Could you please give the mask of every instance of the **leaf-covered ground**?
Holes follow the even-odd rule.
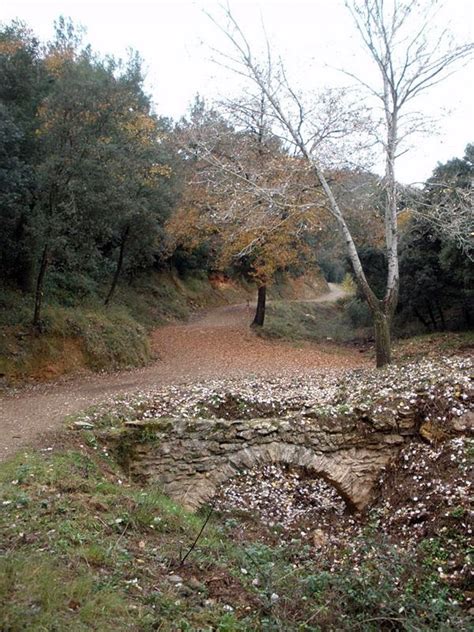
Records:
[[[21,454],[0,467],[0,621],[2,630],[136,630],[307,631],[344,630],[471,630],[474,611],[472,584],[472,477],[474,442],[467,432],[456,431],[466,420],[473,400],[470,386],[471,364],[464,358],[454,358],[373,371],[369,369],[321,378],[267,379],[239,381],[214,381],[186,387],[169,387],[84,414],[70,424],[77,430],[53,436],[42,451]],[[310,479],[305,472],[272,465],[257,471],[245,471],[220,491],[215,503],[192,516],[152,488],[142,488],[126,478],[105,446],[97,442],[96,428],[120,424],[128,419],[153,416],[225,416],[292,415],[296,408],[308,416],[348,413],[361,405],[390,416],[398,405],[404,410],[416,409],[446,430],[441,439],[421,436],[406,447],[379,480],[379,497],[365,515],[350,514],[336,492],[323,481]]]
[[[173,385],[111,399],[104,404],[82,414],[78,419],[93,426],[120,424],[126,421],[164,417],[194,418],[199,417],[248,419],[259,417],[277,417],[291,415],[296,411],[309,418],[319,415],[336,416],[342,412],[348,415],[357,410],[370,410],[373,416],[394,417],[400,409],[407,412],[422,409],[424,420],[441,422],[462,416],[469,408],[472,395],[472,360],[455,356],[389,366],[383,369],[366,368],[317,372],[277,377],[251,377],[235,379],[211,379],[201,382]]]

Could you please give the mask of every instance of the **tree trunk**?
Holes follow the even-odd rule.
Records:
[[[390,331],[391,325],[391,317],[383,312],[382,310],[378,310],[373,313],[374,322],[376,353],[376,366],[379,368],[391,363],[391,335]]]
[[[43,294],[44,279],[49,262],[49,244],[46,243],[43,250],[40,266],[36,284],[35,297],[35,303],[33,319],[32,323],[35,328],[39,329],[41,318],[41,313]]]
[[[441,306],[439,302],[437,300],[436,304],[437,310],[440,318],[441,324],[441,329],[442,331],[446,331],[447,327],[446,326],[446,322],[444,317],[444,313]]]
[[[432,308],[430,301],[426,301],[426,305],[427,309],[434,331],[438,330],[438,325],[433,311]]]
[[[251,326],[254,327],[262,327],[264,323],[265,316],[266,302],[266,285],[262,285],[258,287],[258,295],[257,306],[255,316]]]
[[[118,258],[117,265],[112,282],[110,289],[104,302],[104,306],[108,306],[114,294],[121,271],[123,264],[124,255],[126,242],[129,232],[129,227],[127,227],[122,234],[122,238],[120,244],[119,256]]]
[[[421,314],[417,308],[415,308],[414,311],[415,316],[420,320],[420,322],[424,325],[428,332],[431,331],[431,328],[429,324],[426,320]]]

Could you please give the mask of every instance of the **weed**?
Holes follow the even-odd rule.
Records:
[[[118,630],[220,630],[224,632],[303,630],[371,631],[396,629],[401,631],[466,629],[466,618],[459,605],[463,596],[441,578],[437,567],[446,560],[446,540],[452,537],[448,530],[443,537],[424,540],[419,547],[405,550],[382,539],[374,525],[344,548],[339,547],[337,564],[332,557],[318,553],[302,541],[252,542],[232,537],[241,525],[239,518],[214,514],[198,540],[207,513],[189,514],[155,488],[119,482],[120,470],[101,452],[83,443],[81,448],[42,454],[28,452],[0,466],[0,491],[3,504],[0,519],[0,620],[5,631],[36,630]],[[172,584],[168,578],[173,572],[182,575],[181,582]],[[194,542],[196,547],[182,565],[179,561]],[[459,516],[459,507],[453,507],[451,519]]]

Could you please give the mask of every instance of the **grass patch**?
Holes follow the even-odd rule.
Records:
[[[123,308],[115,306],[109,309],[99,306],[85,306],[81,308],[63,307],[55,305],[47,305],[44,311],[43,331],[40,335],[28,325],[18,325],[14,327],[2,327],[0,334],[0,371],[9,381],[21,380],[29,377],[45,379],[80,369],[84,367],[95,370],[112,369],[144,365],[152,357],[146,328],[139,323]]]
[[[335,303],[290,302],[274,301],[268,305],[265,326],[258,334],[264,337],[300,342],[307,341],[320,343],[335,342],[340,344],[355,343],[360,344],[373,343],[373,331],[370,313],[365,303],[359,299],[353,298],[341,299]],[[415,336],[405,337],[395,324],[393,334],[393,355],[396,361],[412,361],[427,357],[448,356],[459,354],[464,355],[472,354],[474,347],[474,332],[441,332],[420,334]]]
[[[285,302],[274,302],[268,305],[265,325],[260,334],[265,337],[297,341],[327,342],[348,343],[363,337],[364,331],[354,329],[346,308],[346,301],[339,301],[331,304],[307,302]]]
[[[369,524],[365,535],[339,551],[338,562],[297,539],[271,544],[238,538],[242,517],[214,515],[185,564],[179,562],[194,541],[205,518],[205,512],[192,516],[152,487],[142,488],[128,481],[104,448],[86,445],[83,433],[74,433],[67,450],[19,455],[0,467],[0,555],[0,622],[4,632],[27,630],[101,630],[171,631],[218,630],[222,631],[319,630],[443,630],[468,629],[467,616],[461,607],[463,596],[456,588],[444,582],[437,571],[439,553],[452,533],[440,534],[435,549],[425,543],[408,552],[383,540]],[[169,579],[179,574],[181,581]]]
[[[32,329],[33,297],[7,287],[0,287],[0,376],[7,384],[24,381],[30,378],[44,380],[85,368],[96,371],[120,369],[146,365],[152,357],[149,339],[150,330],[167,322],[186,319],[193,310],[227,302],[237,302],[247,295],[247,289],[242,285],[228,283],[219,288],[214,288],[206,276],[178,277],[176,272],[146,274],[130,283],[120,284],[111,304],[105,309],[102,296],[93,293],[77,296],[72,291],[52,292],[46,295],[41,334]]]
[[[468,331],[466,332],[448,332],[428,333],[407,338],[398,339],[394,347],[394,356],[396,361],[413,361],[428,357],[459,355],[472,355],[474,347],[474,331]]]

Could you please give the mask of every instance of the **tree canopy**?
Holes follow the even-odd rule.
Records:
[[[159,259],[164,249],[163,226],[177,196],[176,171],[177,158],[167,138],[170,124],[156,115],[143,88],[142,64],[138,55],[132,53],[126,62],[100,57],[82,42],[82,35],[71,22],[61,19],[57,22],[55,39],[41,47],[25,26],[17,23],[3,29],[0,34],[0,68],[1,86],[0,132],[2,139],[0,212],[3,227],[1,249],[4,275],[22,282],[24,288],[35,286],[36,295],[34,323],[40,323],[42,297],[50,280],[54,287],[64,283],[80,292],[85,274],[90,283],[101,284],[109,274],[111,287],[106,300],[111,299],[121,269],[132,272]]]

